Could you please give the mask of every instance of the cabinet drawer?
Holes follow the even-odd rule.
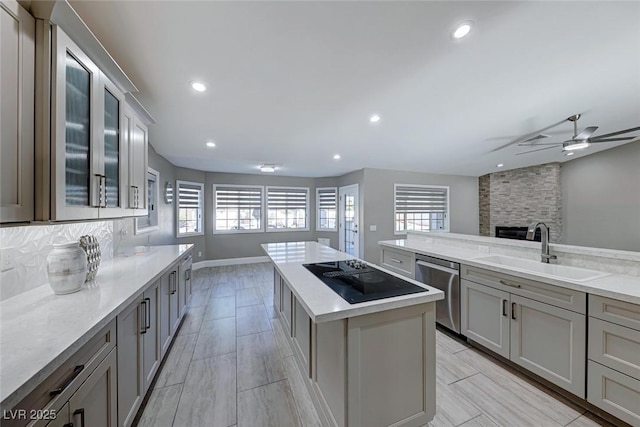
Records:
[[[519,277],[470,266],[461,265],[461,277],[467,280],[504,290],[513,294],[519,295],[562,308],[577,312],[582,314],[586,314],[586,293]]]
[[[589,359],[593,360],[621,372],[640,380],[640,332],[629,328],[589,317],[589,338],[588,342],[589,350]]]
[[[594,295],[589,295],[589,316],[595,317],[604,320],[638,330],[640,330],[640,305],[630,303]]]
[[[33,411],[58,407],[68,400],[71,396],[115,346],[116,342],[116,323],[114,319],[60,366],[57,370],[44,380],[26,397],[16,406],[14,410],[23,409],[28,414]],[[3,420],[1,426],[6,427],[23,426],[28,424],[28,420]]]
[[[594,405],[604,410],[626,422],[632,425],[640,425],[640,381],[595,362],[589,360],[588,365],[588,377],[587,400]]]
[[[381,260],[382,266],[400,274],[404,275],[411,278],[414,278],[415,258],[415,254],[410,252],[391,250],[392,249],[382,248]]]

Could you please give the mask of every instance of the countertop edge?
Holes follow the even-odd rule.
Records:
[[[182,251],[171,261],[165,266],[151,279],[142,285],[126,299],[81,335],[70,345],[34,374],[15,390],[7,394],[2,400],[0,404],[0,410],[10,410],[32,392],[41,381],[49,376],[65,362],[71,356],[92,338],[98,332],[117,317],[120,313],[170,268],[176,262],[186,254],[192,251],[195,245],[188,243],[188,247]],[[183,246],[181,245],[167,245],[170,246]],[[47,287],[50,285],[46,284],[42,287]]]

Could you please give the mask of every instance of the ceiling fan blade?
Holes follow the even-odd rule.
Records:
[[[611,136],[614,136],[626,133],[628,133],[640,130],[640,127],[634,127],[636,128],[631,128],[624,130],[619,131],[603,135],[600,135],[594,138],[598,139],[607,138]]]
[[[589,142],[592,143],[610,142],[621,141],[626,141],[635,139],[638,137],[619,137],[619,138],[599,139],[601,138],[595,139],[590,139]]]
[[[526,143],[525,142],[517,144],[518,146],[533,147],[549,145],[562,145],[562,143]]]
[[[592,126],[585,128],[583,131],[576,135],[573,139],[578,140],[584,140],[589,138],[598,128],[597,126]]]
[[[553,146],[548,146],[550,147],[539,148],[541,149],[532,150],[524,152],[514,154],[517,155],[515,156],[526,154],[535,152],[540,151],[546,150],[552,148],[556,148]]]
[[[512,145],[522,142],[522,141],[535,136],[539,134],[555,127],[567,121],[567,119],[563,119],[563,120],[532,132],[520,137],[505,144],[501,146],[494,148],[489,152],[495,152],[505,148]]]

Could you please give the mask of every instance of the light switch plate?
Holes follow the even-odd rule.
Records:
[[[373,232],[377,231],[377,225],[370,225],[370,227],[369,227],[371,232]]]

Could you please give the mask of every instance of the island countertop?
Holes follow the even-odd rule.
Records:
[[[41,286],[3,301],[0,305],[0,397],[2,409],[9,410],[22,400],[38,384],[50,374],[140,295],[146,287],[156,280],[177,261],[193,248],[193,244],[150,247],[149,251],[141,254],[115,258],[102,264],[93,283],[84,285],[81,291],[66,295],[55,295],[48,284]]]
[[[281,276],[287,281],[292,291],[311,319],[315,323],[326,322],[351,317],[436,301],[444,298],[444,292],[377,266],[380,270],[427,289],[428,292],[400,296],[354,304],[349,303],[322,282],[303,266],[304,264],[345,260],[354,258],[353,256],[336,250],[316,242],[285,242],[281,243],[268,243],[261,246]]]

